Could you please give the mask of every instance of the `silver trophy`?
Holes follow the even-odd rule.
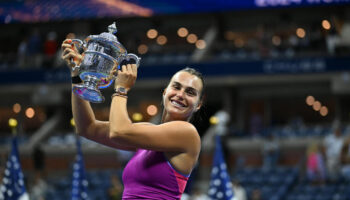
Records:
[[[140,58],[134,54],[128,53],[122,44],[120,43],[115,35],[117,31],[115,22],[108,26],[108,32],[104,32],[98,35],[91,35],[86,38],[84,42],[78,39],[73,39],[72,41],[74,45],[79,48],[82,48],[84,57],[80,66],[73,67],[72,71],[79,70],[79,75],[83,82],[82,84],[76,85],[73,88],[73,92],[80,97],[94,103],[100,103],[104,101],[104,98],[99,90],[110,86],[115,78],[116,77],[110,73],[115,68],[121,69],[120,68],[123,61],[130,61],[130,63],[134,63],[139,67]],[[75,64],[74,59],[70,60]]]

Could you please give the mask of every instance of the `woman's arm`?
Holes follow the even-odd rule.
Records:
[[[183,121],[174,121],[165,123],[158,125],[132,123],[128,116],[126,107],[127,99],[116,95],[112,100],[110,115],[110,133],[109,133],[111,140],[120,142],[121,144],[138,148],[167,152],[184,152],[192,154],[193,156],[197,156],[200,151],[200,137],[195,127],[190,123]]]
[[[117,95],[113,97],[110,110],[110,129],[109,136],[112,141],[117,141],[121,144],[134,147],[166,152],[184,152],[192,154],[194,156],[198,156],[200,149],[200,138],[196,129],[192,124],[182,121],[176,121],[165,123],[160,125],[138,124],[133,123],[129,118],[127,110],[127,97],[122,95]],[[127,91],[134,85],[137,75],[137,66],[134,64],[128,64],[127,66],[123,65],[122,70],[118,70],[117,78],[115,81],[115,88],[122,87]]]
[[[92,140],[96,142],[110,147],[125,150],[129,150],[134,151],[137,149],[121,144],[116,140],[112,141],[109,137],[109,121],[100,121],[95,119],[94,113],[89,102],[80,98],[76,95],[72,93],[72,107],[73,117],[75,121],[77,134],[86,138]]]
[[[131,148],[127,146],[119,144],[117,141],[111,141],[109,138],[109,122],[105,122],[96,120],[94,113],[89,102],[84,100],[80,98],[72,92],[72,100],[71,98],[73,116],[76,126],[76,132],[80,135],[96,142],[115,148],[126,150],[135,150],[135,148]],[[74,64],[71,63],[71,59],[73,58],[79,63],[82,61],[83,57],[79,54],[75,48],[72,48],[71,40],[65,40],[62,45],[63,52],[62,57],[70,67],[74,67]],[[71,73],[72,77],[74,76],[78,76],[78,72],[72,71]]]

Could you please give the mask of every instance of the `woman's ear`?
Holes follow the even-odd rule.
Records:
[[[196,108],[196,112],[201,108],[202,104],[202,100],[200,100]]]

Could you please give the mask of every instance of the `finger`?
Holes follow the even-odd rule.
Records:
[[[64,52],[63,50],[62,55],[65,55],[69,53],[75,53],[73,49],[67,48],[68,49],[64,49]]]
[[[66,61],[68,64],[72,64],[72,60],[76,61],[78,58],[75,54],[71,53],[69,53],[65,55],[62,55],[62,59]]]
[[[70,60],[73,58],[78,58],[74,52],[71,52],[67,54],[62,56],[62,60],[63,59],[67,61],[69,61],[70,64]]]
[[[127,67],[128,66],[124,65],[122,67],[122,72],[127,72]]]
[[[111,70],[111,74],[112,76],[116,76],[117,74],[117,64],[114,64],[114,65]]]
[[[71,45],[72,41],[71,39],[67,39],[63,41],[61,47],[63,47],[63,45]]]
[[[127,71],[129,74],[133,74],[133,73],[132,69],[131,64],[127,64]]]
[[[121,71],[117,69],[114,69],[112,72],[113,75],[116,76],[118,75],[118,71]]]
[[[115,63],[112,68],[111,71],[115,71],[117,67],[117,64]]]
[[[62,42],[65,43],[72,43],[72,40],[70,39],[66,39]]]
[[[63,43],[61,46],[62,49],[69,48],[73,47],[70,45],[72,44]]]
[[[62,44],[61,49],[63,50],[70,49],[76,52],[77,54],[78,52],[78,51],[75,45],[71,44]]]
[[[131,67],[133,73],[137,75],[137,65],[136,64],[132,64]]]
[[[66,62],[70,64],[70,61],[72,57],[70,54],[66,54],[68,55],[62,55],[62,59],[66,61]]]

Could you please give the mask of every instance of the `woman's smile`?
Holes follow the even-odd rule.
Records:
[[[177,108],[183,109],[187,106],[185,104],[180,101],[176,100],[171,100],[171,102],[170,100],[171,104]]]

